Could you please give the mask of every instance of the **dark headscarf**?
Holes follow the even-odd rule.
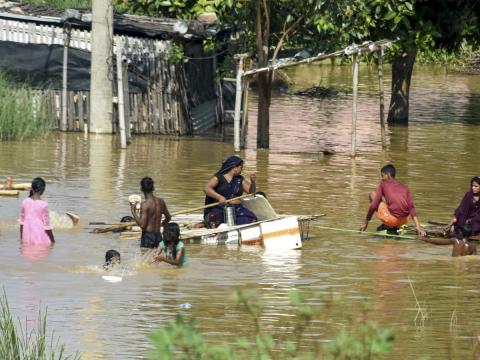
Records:
[[[234,155],[229,157],[223,162],[221,169],[216,173],[219,174],[224,174],[234,167],[238,166],[242,164],[243,164],[243,160],[239,157]]]

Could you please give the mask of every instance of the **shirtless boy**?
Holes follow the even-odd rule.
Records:
[[[141,243],[140,247],[151,248],[157,248],[162,238],[160,230],[161,226],[167,223],[171,220],[171,216],[163,199],[157,197],[153,195],[154,187],[154,181],[149,177],[144,177],[141,181],[141,190],[144,194],[145,200],[141,203],[140,212],[140,216],[137,215],[136,208],[136,204],[131,204],[131,214],[142,230]],[[162,216],[165,219],[162,221]]]

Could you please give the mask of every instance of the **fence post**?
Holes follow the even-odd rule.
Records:
[[[358,86],[358,54],[354,54],[353,57],[353,94],[352,115],[352,119],[351,142],[351,156],[354,157],[356,156],[356,138],[357,108]]]
[[[71,32],[71,25],[67,21],[64,25],[63,33],[64,37],[63,65],[62,72],[62,119],[60,125],[60,131],[67,131],[67,102],[68,74],[68,51],[70,42]]]

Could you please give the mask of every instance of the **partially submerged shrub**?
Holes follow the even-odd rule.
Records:
[[[42,136],[48,133],[52,129],[53,124],[52,120],[48,118],[45,103],[45,98],[40,93],[36,93],[24,85],[18,85],[13,82],[8,80],[5,75],[0,72],[0,140],[11,140],[37,136]]]
[[[49,339],[46,334],[46,321],[47,315],[39,312],[38,327],[36,330],[28,330],[26,323],[23,329],[19,321],[14,320],[9,307],[5,293],[0,299],[0,359],[19,360],[52,360],[81,359],[77,354],[70,356],[65,355],[65,349],[64,345],[60,345],[52,336]]]
[[[202,333],[196,325],[195,319],[186,320],[178,314],[176,320],[151,333],[150,338],[154,345],[154,349],[149,354],[150,358],[167,360],[172,359],[273,359],[335,359],[366,360],[381,359],[392,350],[393,337],[388,330],[363,318],[359,322],[339,331],[332,341],[324,345],[314,342],[304,343],[304,337],[313,321],[323,317],[328,317],[328,306],[322,308],[310,306],[299,292],[290,292],[290,301],[295,315],[287,318],[288,324],[281,324],[281,328],[292,329],[282,335],[275,335],[262,328],[261,319],[262,308],[253,294],[249,295],[243,292],[237,292],[237,305],[252,319],[254,330],[251,338],[240,337],[233,343],[224,343],[217,345],[212,345],[207,343]]]

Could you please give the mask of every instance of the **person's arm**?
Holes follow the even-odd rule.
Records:
[[[19,220],[20,226],[20,240],[22,240],[23,236],[23,227],[25,216],[25,211],[22,202],[22,206],[21,208]]]
[[[153,257],[153,262],[162,261],[162,258],[165,257],[161,255],[163,251],[163,247],[161,246],[159,246]]]
[[[55,241],[52,229],[53,229],[50,223],[49,213],[48,206],[46,206],[43,211],[44,211],[43,216],[44,229],[49,238],[52,243],[55,243]]]
[[[450,245],[454,244],[456,239],[452,238],[435,238],[421,237],[420,240],[433,244],[438,245]]]
[[[182,248],[177,251],[177,255],[175,259],[171,259],[167,257],[163,256],[160,256],[158,260],[158,261],[162,261],[168,263],[172,265],[176,265],[177,266],[181,264],[181,259],[184,249]]]
[[[163,207],[164,209],[163,213],[165,217],[165,218],[162,223],[162,227],[171,221],[171,214],[170,214],[165,202],[162,200]]]
[[[54,235],[53,234],[52,230],[46,230],[45,229],[46,233],[50,239],[51,243],[55,243]]]
[[[250,180],[248,180],[245,178],[243,179],[242,184],[243,191],[249,194],[252,194],[256,192],[256,176],[255,174],[251,174],[250,176]]]
[[[207,183],[204,187],[204,191],[206,195],[217,200],[221,203],[224,204],[226,203],[226,198],[223,196],[217,193],[214,189],[218,184],[218,178],[214,175]]]
[[[136,209],[136,204],[131,204],[131,212],[134,219],[137,223],[142,229],[146,228],[147,224],[148,216],[147,217],[148,207],[145,201],[141,203],[140,214],[140,218],[137,214]]]
[[[375,195],[373,199],[367,212],[367,213],[364,224],[360,227],[360,231],[365,231],[368,227],[369,222],[371,219],[374,213],[378,208],[383,196],[383,192],[382,183],[380,183],[377,187],[375,191]]]
[[[413,198],[409,189],[407,192],[407,204],[409,211],[409,213],[415,224],[417,235],[420,237],[425,237],[426,233],[421,226],[417,216],[416,210],[413,202]]]
[[[416,228],[417,235],[420,237],[424,237],[426,236],[426,232],[423,229],[420,224],[417,216],[414,216],[413,218]]]

